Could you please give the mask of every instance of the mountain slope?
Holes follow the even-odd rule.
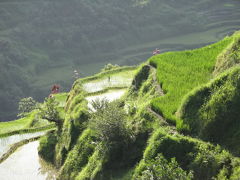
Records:
[[[136,64],[143,61],[150,56],[153,49],[159,46],[164,51],[168,50],[198,47],[203,44],[207,44],[217,40],[239,28],[240,23],[239,18],[239,1],[230,0],[207,0],[195,1],[183,0],[179,1],[153,0],[146,1],[138,0],[121,1],[117,0],[102,0],[91,2],[83,0],[76,1],[74,0],[68,1],[62,0],[58,1],[40,0],[41,1],[26,0],[18,1],[12,0],[10,1],[0,1],[0,11],[1,15],[0,24],[0,61],[1,69],[0,73],[1,81],[0,99],[3,105],[1,105],[1,121],[12,119],[16,113],[18,99],[27,96],[31,95],[39,100],[48,95],[49,88],[53,83],[57,83],[61,84],[63,90],[69,89],[73,81],[73,70],[76,69],[85,75],[96,73],[103,65],[109,62],[120,64]]]
[[[143,64],[137,67],[116,67],[93,76],[76,80],[68,94],[60,94],[53,97],[62,103],[54,109],[60,112],[56,131],[49,133],[40,139],[39,155],[56,166],[59,170],[58,179],[142,179],[160,178],[165,179],[194,179],[199,180],[204,179],[209,180],[214,178],[219,180],[226,179],[234,180],[239,178],[240,163],[238,141],[239,143],[239,80],[240,72],[238,63],[219,69],[218,74],[214,73],[221,61],[226,62],[233,60],[228,52],[232,52],[233,56],[239,52],[239,46],[235,44],[239,38],[239,31],[234,34],[218,42],[199,49],[177,52],[168,52],[153,57]],[[162,113],[167,102],[162,102],[159,98],[167,98],[181,92],[174,107],[178,111],[171,114],[172,119],[168,118],[168,114]],[[180,71],[182,76],[176,79],[182,81],[180,86],[175,85],[175,91],[166,91],[179,82],[172,77]],[[91,100],[109,98],[110,103],[103,102],[103,105],[97,101],[90,106]],[[191,71],[195,72],[191,77],[195,82],[187,80]],[[171,67],[178,65],[174,72],[170,73]],[[196,69],[195,62],[200,72],[195,74]],[[35,116],[35,122],[42,121]],[[155,107],[152,104],[158,102]],[[115,94],[120,92],[119,97]],[[92,110],[94,106],[97,111]],[[157,107],[159,111],[154,111]]]

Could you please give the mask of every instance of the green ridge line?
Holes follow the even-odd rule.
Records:
[[[0,138],[1,138],[14,135],[18,134],[31,133],[41,131],[54,129],[55,128],[55,124],[51,124],[49,125],[48,125],[36,128],[30,128],[18,130],[14,131],[1,134],[0,133]]]

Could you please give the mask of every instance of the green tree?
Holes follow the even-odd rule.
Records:
[[[116,64],[114,65],[110,63],[106,64],[102,70],[103,71],[107,71],[119,68],[120,66]]]
[[[100,141],[105,142],[109,145],[122,145],[127,143],[129,139],[129,132],[126,126],[126,121],[127,115],[125,111],[121,108],[119,103],[117,102],[113,102],[109,103],[107,100],[103,99],[104,100],[99,100],[93,101],[92,105],[96,112],[92,113],[89,123],[89,127],[95,131]]]
[[[49,121],[52,122],[56,123],[58,130],[61,130],[62,124],[62,120],[59,113],[58,108],[59,103],[56,101],[54,97],[50,98],[46,98],[44,103],[39,107],[39,113],[40,117]]]
[[[19,102],[18,110],[19,112],[17,116],[22,118],[24,117],[32,111],[37,108],[38,104],[32,97],[28,97],[26,98],[22,98]]]

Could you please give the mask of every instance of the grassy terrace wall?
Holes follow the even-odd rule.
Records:
[[[179,109],[178,113],[181,119],[183,119],[184,123],[188,125],[191,132],[191,134],[195,135],[205,140],[220,144],[227,148],[236,155],[239,156],[240,154],[240,150],[238,142],[240,141],[240,100],[240,67],[236,67],[226,72],[207,84],[198,89],[193,90],[192,92],[187,95]]]
[[[9,132],[12,131],[16,131],[22,129],[30,128],[31,125],[34,119],[35,114],[33,113],[31,114],[26,117],[13,121],[5,122],[1,122],[0,125],[0,134],[4,134]]]
[[[157,112],[163,115],[169,122],[176,123],[179,129],[183,129],[186,128],[182,125],[182,121],[175,116],[176,111],[180,105],[183,98],[187,93],[193,89],[206,83],[212,78],[212,74],[218,56],[228,45],[232,43],[235,37],[239,37],[239,32],[234,35],[226,38],[214,44],[201,48],[193,50],[178,52],[170,52],[155,56],[149,59],[150,64],[151,64],[157,68],[157,74],[158,80],[165,94],[164,96],[153,99],[151,104],[153,109]]]
[[[232,42],[218,57],[217,60],[213,74],[216,76],[220,74],[226,70],[236,65],[239,65],[240,61],[240,35],[236,36],[235,36]],[[240,33],[240,32],[238,33],[239,35]]]

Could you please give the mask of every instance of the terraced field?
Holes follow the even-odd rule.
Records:
[[[176,50],[193,49],[219,40],[236,30],[240,29],[240,2],[236,0],[209,0],[191,1],[187,0],[177,1],[173,1],[155,0],[147,1],[143,4],[138,1],[126,1],[123,3],[101,0],[96,3],[86,3],[86,1],[69,2],[64,0],[57,3],[41,0],[36,2],[32,0],[20,1],[13,0],[9,1],[0,1],[1,18],[0,23],[0,44],[2,51],[0,50],[1,59],[0,63],[2,67],[0,76],[5,78],[0,79],[0,84],[5,84],[4,88],[0,89],[0,100],[6,103],[6,107],[0,107],[0,117],[1,121],[12,120],[16,114],[17,102],[20,98],[31,95],[40,100],[47,95],[52,84],[59,83],[62,91],[68,91],[74,81],[73,72],[76,68],[81,73],[81,77],[91,75],[99,71],[107,63],[126,65],[138,64],[149,58],[152,54],[152,50],[158,47],[162,52]],[[11,93],[6,95],[6,91]],[[7,83],[4,79],[8,79]],[[14,102],[10,101],[12,98]]]

